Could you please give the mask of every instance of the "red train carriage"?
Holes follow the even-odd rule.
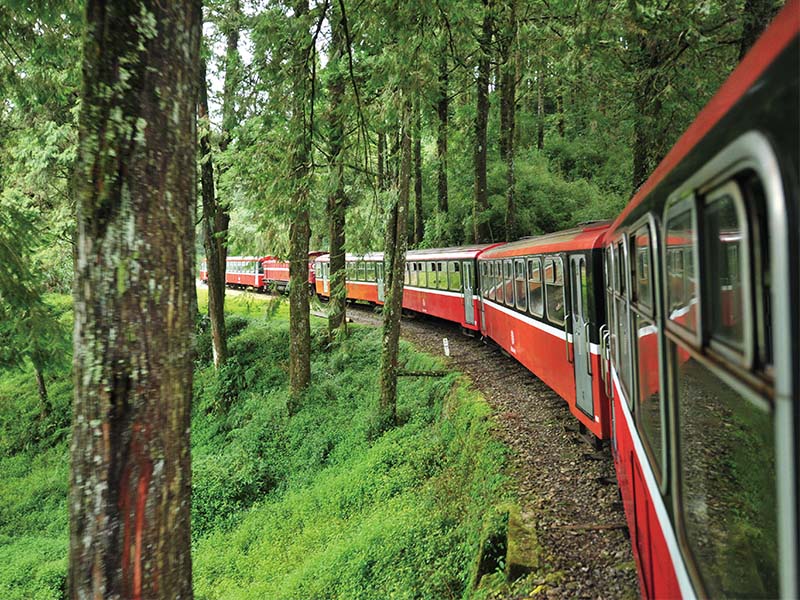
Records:
[[[384,272],[383,253],[370,253],[363,255],[346,254],[346,276],[347,298],[354,301],[362,301],[374,304],[382,304],[384,300]],[[328,254],[318,256],[315,262],[315,290],[320,297],[327,299],[330,295],[330,258]]]
[[[603,440],[611,434],[608,402],[600,377],[600,331],[605,319],[602,286],[602,239],[608,227],[608,223],[595,223],[551,235],[529,238],[490,249],[480,255],[478,262],[481,285],[481,332],[495,341],[566,400],[572,412],[584,427]]]
[[[263,268],[262,264],[264,259],[260,257],[248,256],[232,256],[227,258],[225,278],[227,286],[232,287],[262,289],[265,281]]]
[[[458,323],[467,330],[480,330],[479,296],[478,283],[476,279],[476,260],[484,251],[498,245],[485,244],[452,248],[409,251],[406,255],[406,263],[404,279],[403,308],[417,312],[431,315]]]
[[[791,1],[615,222],[605,239],[606,301],[608,328],[603,340],[603,377],[612,393],[612,448],[644,597],[699,597],[797,598],[800,593],[798,578],[798,438],[800,434],[800,366],[797,359],[800,336],[800,274],[797,257],[800,250],[800,118],[800,42],[798,36],[800,3]]]
[[[290,272],[290,263],[272,256],[268,256],[262,260],[264,275],[264,284],[266,288],[274,289],[279,292],[284,292],[289,288]],[[318,251],[309,252],[308,275],[308,283],[312,290],[314,290],[315,278],[314,266],[316,258],[325,254],[324,252]]]

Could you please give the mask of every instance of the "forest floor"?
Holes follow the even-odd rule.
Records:
[[[402,320],[402,336],[420,350],[444,358],[446,365],[466,374],[494,410],[501,440],[512,450],[510,465],[523,520],[535,530],[541,551],[539,559],[542,567],[520,583],[497,593],[497,598],[639,598],[639,586],[624,514],[619,498],[611,454],[608,446],[596,451],[579,433],[578,424],[561,398],[546,385],[496,346],[463,335],[457,325],[429,317],[420,316]],[[371,306],[349,305],[347,315],[357,323],[380,325],[381,319]],[[443,357],[443,338],[448,338],[450,358]]]

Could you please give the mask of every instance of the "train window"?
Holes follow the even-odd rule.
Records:
[[[775,598],[779,596],[776,489],[774,418],[766,405],[753,403],[746,392],[734,387],[693,358],[688,350],[671,342],[672,359],[676,365],[679,427],[680,510],[683,542],[688,546],[708,597]]]
[[[487,262],[487,268],[488,280],[486,284],[487,288],[488,288],[487,292],[489,300],[495,300],[496,296],[495,277],[495,262]]]
[[[376,281],[376,263],[371,261],[366,263],[366,277],[367,281]],[[408,283],[408,264],[406,264],[406,278],[405,282]]]
[[[529,307],[531,314],[539,317],[543,317],[544,305],[543,292],[541,277],[541,262],[539,258],[528,258],[528,285]]]
[[[564,292],[563,269],[562,261],[560,257],[549,257],[545,259],[544,268],[546,294],[547,316],[550,321],[562,325],[564,324]]]
[[[447,265],[448,289],[455,291],[461,291],[462,287],[460,264],[458,261],[449,261]]]
[[[505,304],[514,307],[514,289],[513,262],[510,258],[503,261],[503,272],[504,288]]]
[[[746,240],[748,239],[743,201],[736,182],[729,182],[708,195],[703,209],[704,225],[704,251],[708,275],[707,284],[709,328],[712,341],[718,341],[744,355],[746,349],[745,326],[746,305],[748,297],[744,289],[744,279],[747,274]]]
[[[504,264],[499,260],[495,262],[495,271],[496,277],[495,281],[496,295],[496,299],[498,303],[503,303],[504,299],[503,269],[502,265]]]
[[[424,287],[430,287],[435,286],[435,273],[432,272],[432,263],[425,261],[421,263],[422,267],[421,278],[420,284]]]
[[[410,274],[411,264],[407,263],[405,264],[404,273],[404,285],[409,285],[410,281]],[[374,276],[374,267],[373,269],[373,278]]]
[[[652,311],[653,302],[652,300],[651,249],[649,228],[646,224],[636,232],[633,239],[634,263],[634,275],[635,297],[638,305]]]
[[[488,291],[487,287],[488,281],[487,268],[487,263],[483,262],[479,262],[480,286],[480,293],[481,297],[486,298],[488,297]]]
[[[355,263],[351,262],[347,262],[349,263],[346,263],[346,276],[347,280],[351,281],[355,279]]]
[[[523,311],[527,309],[526,277],[525,264],[525,259],[516,259],[514,264],[515,268],[515,288],[516,308]]]
[[[449,283],[447,267],[447,262],[437,262],[438,278],[438,288],[443,290],[447,290],[449,286]]]
[[[667,284],[667,297],[668,315],[671,322],[691,332],[697,332],[698,314],[698,301],[695,272],[696,222],[693,198],[673,206],[668,213],[666,228],[667,232],[666,239],[667,256],[672,255],[672,260],[668,262]]]

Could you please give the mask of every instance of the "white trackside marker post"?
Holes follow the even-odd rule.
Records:
[[[447,338],[443,338],[443,347],[445,356],[450,357],[450,351],[449,342]]]

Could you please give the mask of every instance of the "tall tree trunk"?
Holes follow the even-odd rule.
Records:
[[[474,239],[476,243],[489,241],[491,237],[489,227],[485,214],[488,209],[487,170],[487,133],[489,106],[488,90],[491,73],[491,65],[490,61],[492,30],[492,20],[490,0],[483,0],[483,19],[476,91],[475,152],[474,157],[475,185],[473,209]]]
[[[232,138],[232,132],[237,123],[235,108],[235,99],[241,75],[241,62],[238,47],[242,15],[240,0],[230,0],[226,17],[223,21],[222,28],[225,34],[226,40],[225,73],[223,88],[222,119],[222,137],[220,141],[220,149],[224,152],[227,148]]]
[[[385,426],[392,426],[396,421],[397,376],[401,317],[405,262],[407,216],[410,192],[411,150],[411,138],[410,131],[412,110],[410,101],[407,97],[403,106],[401,129],[401,162],[398,195],[388,214],[385,247],[386,299],[383,309],[383,342],[380,377],[380,404],[382,421]]]
[[[309,163],[311,154],[310,139],[311,134],[306,125],[306,106],[310,98],[310,70],[306,60],[308,46],[311,42],[306,21],[308,13],[308,0],[300,0],[294,4],[294,17],[297,21],[296,32],[303,38],[295,40],[293,56],[293,106],[291,122],[293,140],[291,152],[291,176],[293,188],[292,215],[290,230],[290,286],[289,297],[290,319],[290,358],[289,367],[291,397],[289,404],[289,412],[294,413],[298,407],[299,396],[310,385],[310,314],[308,280],[308,260],[310,237],[309,202]]]
[[[439,212],[448,213],[448,188],[447,165],[448,124],[449,114],[449,81],[446,45],[440,56],[439,69],[439,85],[437,107],[438,122],[437,131],[437,169],[438,179],[437,191]]]
[[[378,131],[377,136],[377,179],[378,189],[381,191],[387,190],[387,186],[386,182],[387,178],[386,155],[386,139],[384,131]]]
[[[563,94],[562,89],[558,89],[556,98],[557,112],[557,129],[559,136],[564,137],[565,133],[564,107]]]
[[[329,81],[330,111],[329,115],[330,131],[330,151],[331,171],[335,180],[332,187],[334,191],[328,196],[328,207],[330,250],[330,298],[328,328],[331,338],[339,330],[346,332],[345,230],[346,208],[347,201],[344,182],[344,163],[343,148],[345,141],[345,113],[346,107],[344,102],[345,78],[342,63],[347,52],[345,32],[341,14],[335,5],[332,10],[332,22],[331,26],[332,48],[329,65],[332,75]]]
[[[49,399],[44,376],[41,366],[36,360],[33,360],[34,373],[37,385],[38,393],[41,405],[41,417],[45,418],[49,415],[51,411]]]
[[[205,61],[201,59],[199,85],[198,118],[201,132],[199,142],[201,157],[201,191],[203,211],[202,227],[208,272],[208,311],[210,320],[213,358],[214,366],[218,369],[225,364],[228,354],[224,315],[226,255],[224,238],[227,231],[229,217],[216,200],[212,151],[210,141],[210,125],[208,117],[208,100]]]
[[[193,321],[195,314],[194,229],[196,197],[196,117],[201,10],[200,0],[157,3],[135,0],[113,3],[88,0],[83,67],[83,96],[79,126],[78,253],[75,292],[74,378],[75,388],[71,449],[69,597],[78,598],[192,598],[190,539],[190,412],[192,388]]]
[[[745,0],[745,4],[742,13],[742,35],[739,47],[739,53],[738,60],[741,61],[749,50],[769,24],[774,16],[774,0]]]
[[[509,241],[516,238],[515,176],[514,171],[514,138],[516,111],[516,75],[517,71],[515,47],[517,26],[516,15],[516,2],[512,1],[508,7],[508,20],[503,37],[504,41],[504,59],[501,69],[500,93],[501,97],[501,124],[500,139],[501,157],[506,163],[506,196],[505,239]]]
[[[541,151],[544,145],[544,101],[543,96],[544,92],[545,64],[544,58],[541,58],[540,67],[537,73],[536,91],[537,95],[537,149]]]
[[[414,143],[413,145],[414,163],[414,243],[417,245],[421,243],[424,236],[424,220],[422,198],[422,165],[421,142],[422,125],[421,122],[421,108],[418,96],[415,105],[414,130]]]

